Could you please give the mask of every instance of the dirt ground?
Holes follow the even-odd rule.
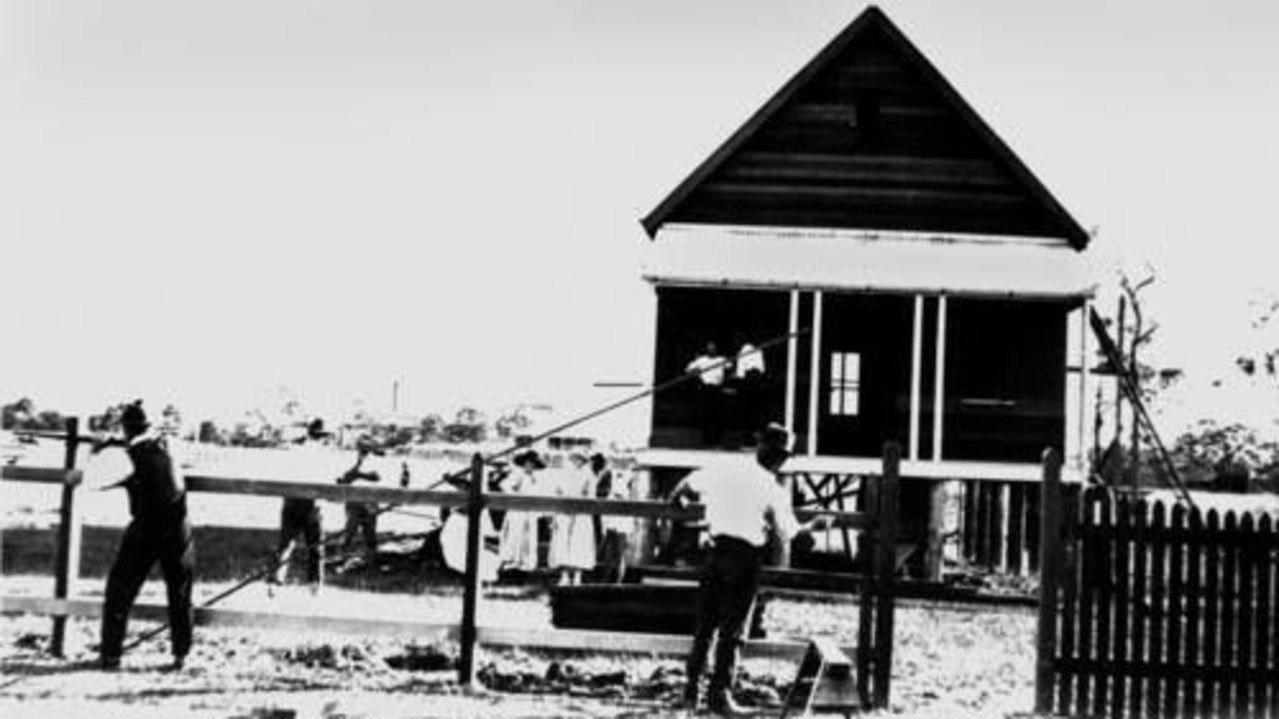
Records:
[[[169,659],[166,639],[149,642],[126,656],[122,670],[104,674],[92,664],[98,628],[95,620],[79,619],[69,622],[67,659],[54,659],[47,652],[50,619],[28,615],[0,616],[0,717],[248,717],[486,717],[687,717],[671,707],[683,683],[680,657],[489,650],[480,655],[480,675],[488,685],[469,692],[457,686],[451,662],[457,648],[395,639],[226,628],[197,627],[196,647],[184,670],[164,671]],[[898,610],[891,709],[866,716],[962,719],[1022,715],[1033,704],[1034,614],[1026,610],[964,609],[906,604]],[[223,606],[359,616],[416,616],[448,621],[459,617],[460,599],[452,590],[407,596],[328,587],[318,598],[295,586],[268,598],[262,587],[252,587]],[[769,602],[764,623],[771,637],[831,635],[850,645],[857,627],[855,603],[780,597]],[[484,609],[488,622],[541,626],[549,622],[549,605],[544,591],[490,592]],[[764,687],[755,716],[777,716],[776,696],[784,693],[797,668],[790,662],[750,660],[743,663],[745,686]],[[48,577],[5,576],[4,594],[49,595]],[[152,582],[144,591],[145,601],[162,602],[161,586]],[[130,632],[139,634],[155,625],[134,621]],[[210,597],[220,586],[202,585],[198,594]],[[552,675],[578,677],[579,681],[546,681]],[[514,685],[521,691],[499,691],[496,687]]]

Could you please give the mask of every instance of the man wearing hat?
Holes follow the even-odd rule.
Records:
[[[114,486],[123,486],[127,492],[131,517],[107,580],[101,630],[100,661],[102,668],[110,670],[119,668],[129,612],[152,566],[159,561],[167,590],[172,652],[175,670],[182,667],[192,645],[193,612],[191,599],[194,564],[193,536],[188,519],[184,484],[162,436],[148,431],[150,426],[140,401],[125,406],[122,416],[123,442],[134,471]]]
[[[324,552],[321,510],[315,499],[303,497],[285,497],[281,505],[280,528],[277,545],[276,568],[267,578],[268,592],[273,585],[282,585],[287,575],[291,557],[300,540],[305,540],[307,547],[305,566],[308,584],[312,593],[317,593],[324,580]],[[324,452],[321,446],[329,434],[325,429],[323,420],[317,417],[308,422],[306,435],[296,442],[308,450]]]
[[[764,546],[773,532],[785,543],[795,535],[825,525],[825,518],[816,518],[811,525],[801,525],[795,518],[790,499],[781,482],[779,470],[790,455],[790,432],[779,424],[771,424],[760,433],[755,466],[747,468],[716,466],[696,471],[681,482],[671,494],[672,501],[681,501],[687,494],[697,494],[704,508],[710,543],[699,583],[696,632],[686,667],[687,681],[683,702],[688,708],[697,709],[700,682],[713,636],[718,632],[715,666],[710,679],[708,705],[711,712],[730,715],[741,711],[732,698],[733,671],[743,631],[757,592]]]

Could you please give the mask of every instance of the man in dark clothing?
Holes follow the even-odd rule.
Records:
[[[118,553],[107,580],[101,630],[100,663],[105,670],[119,668],[129,612],[152,566],[159,561],[167,589],[170,631],[175,670],[182,667],[192,645],[193,610],[191,601],[194,564],[193,536],[188,519],[184,484],[163,437],[147,431],[150,426],[139,401],[127,406],[122,414],[123,442],[134,471],[116,485],[126,487],[132,519],[125,531]]]
[[[358,533],[365,543],[366,562],[370,565],[375,564],[377,552],[377,521],[379,510],[376,503],[362,502],[347,502],[345,506],[346,520],[343,543],[343,551],[348,552],[353,546]],[[365,468],[364,464],[369,455],[382,456],[383,452],[370,437],[362,437],[357,443],[357,460],[354,466],[337,479],[339,485],[349,485],[360,480],[372,482],[381,482],[381,476],[377,471]]]
[[[286,576],[290,560],[300,538],[307,544],[306,567],[306,577],[313,593],[317,593],[324,580],[324,554],[321,511],[314,498],[286,497],[283,501],[281,512],[281,524],[276,557],[278,564],[275,572],[268,577],[268,586],[282,584]],[[298,443],[306,445],[319,446],[328,434],[325,430],[323,420],[316,417],[308,424],[306,436]]]
[[[693,472],[673,490],[671,497],[677,501],[687,494],[697,494],[704,507],[710,545],[700,579],[697,602],[697,626],[686,668],[687,683],[683,700],[688,709],[697,709],[701,680],[712,640],[718,634],[714,671],[709,682],[708,706],[713,713],[731,715],[741,711],[732,698],[733,675],[739,646],[757,592],[762,564],[762,550],[770,534],[788,542],[796,533],[809,531],[826,523],[823,516],[804,526],[796,521],[790,499],[778,478],[778,472],[790,455],[790,432],[775,423],[762,432],[756,454],[757,467],[714,466]]]

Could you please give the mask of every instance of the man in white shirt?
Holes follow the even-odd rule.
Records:
[[[730,715],[740,711],[731,698],[733,671],[745,624],[758,588],[763,548],[771,533],[787,544],[795,535],[826,523],[824,518],[815,519],[813,526],[800,524],[794,516],[791,500],[779,479],[778,471],[790,455],[791,433],[780,425],[770,424],[761,434],[756,460],[759,466],[746,471],[728,467],[709,467],[690,474],[672,491],[671,500],[678,501],[690,492],[698,495],[704,508],[710,544],[699,584],[696,633],[686,667],[687,681],[683,701],[688,708],[697,709],[699,687],[712,637],[719,632],[715,663],[709,686],[708,705],[713,713]]]
[[[763,352],[741,333],[737,333],[735,337],[739,348],[735,356],[733,378],[739,406],[739,425],[746,430],[744,434],[748,441],[754,431],[758,431],[763,423],[763,393],[766,367]]]
[[[686,366],[686,373],[697,376],[695,399],[698,419],[702,424],[703,441],[711,447],[718,447],[722,438],[724,387],[728,361],[721,355],[715,342],[708,340],[703,351]]]

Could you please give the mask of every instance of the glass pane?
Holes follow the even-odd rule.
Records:
[[[831,368],[830,377],[833,385],[837,385],[844,379],[843,356],[841,353],[832,353],[831,358]]]
[[[845,365],[845,377],[851,385],[858,383],[860,376],[860,354],[856,353],[848,353]]]
[[[858,405],[859,393],[855,388],[844,390],[842,400],[845,415],[855,416],[859,414]]]
[[[843,398],[842,392],[840,390],[836,389],[830,392],[830,400],[829,413],[832,415],[838,415],[842,414],[842,409],[841,402]]]

